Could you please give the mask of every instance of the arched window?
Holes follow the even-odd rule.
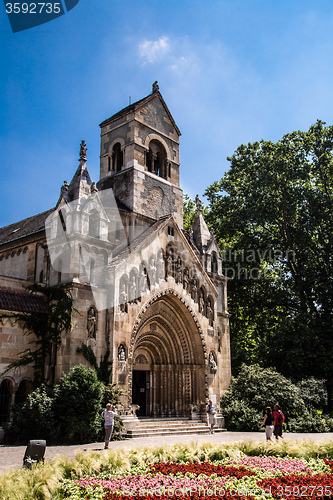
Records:
[[[115,172],[120,172],[123,165],[123,153],[121,149],[121,145],[118,141],[113,147],[112,152],[112,170]]]
[[[146,164],[148,171],[154,173],[154,174],[167,179],[168,172],[167,171],[167,157],[166,152],[162,144],[156,140],[152,140],[149,145],[149,150],[146,157]]]
[[[216,252],[214,250],[211,255],[211,272],[215,274],[219,273],[218,272],[218,265]]]
[[[4,423],[9,421],[10,415],[11,392],[11,385],[10,380],[6,379],[1,382],[0,387],[0,425]]]
[[[27,380],[22,380],[15,394],[15,404],[20,404],[25,402],[29,393],[32,391],[32,387],[31,383]]]
[[[90,215],[89,218],[89,236],[96,238],[100,238],[100,218],[98,213],[97,210],[92,210]]]

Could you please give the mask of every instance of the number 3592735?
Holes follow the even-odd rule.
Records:
[[[43,13],[50,14],[59,14],[61,11],[61,3],[20,3],[17,2],[13,3],[6,3],[6,12],[11,15],[12,13],[17,14],[21,13],[26,14],[39,14]]]

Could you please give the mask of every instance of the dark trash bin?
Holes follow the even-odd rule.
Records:
[[[44,440],[30,440],[26,449],[23,461],[23,466],[26,467],[31,468],[32,464],[42,461],[44,462],[44,457],[46,446],[46,441]]]

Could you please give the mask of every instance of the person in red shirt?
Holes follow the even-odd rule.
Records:
[[[279,437],[282,438],[282,427],[284,420],[284,416],[280,408],[279,404],[275,404],[274,407],[273,420],[274,418],[274,435],[276,439],[277,441]]]

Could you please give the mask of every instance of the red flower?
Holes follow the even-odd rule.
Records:
[[[160,463],[149,466],[151,474],[155,474],[159,473],[165,475],[181,473],[182,474],[191,473],[195,475],[203,474],[209,476],[216,474],[219,476],[229,476],[239,479],[245,476],[253,476],[257,474],[255,472],[247,469],[243,466],[238,467],[230,466],[214,465],[208,462],[196,463],[190,462],[186,464],[180,464],[167,462],[165,463]]]

